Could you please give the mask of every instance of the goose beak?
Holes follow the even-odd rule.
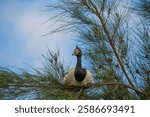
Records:
[[[76,53],[72,53],[72,56],[76,55],[74,54]]]

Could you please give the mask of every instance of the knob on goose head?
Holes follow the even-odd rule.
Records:
[[[82,52],[78,46],[76,46],[76,49],[75,47],[74,51],[72,55],[74,55],[78,57],[81,57],[82,56]]]

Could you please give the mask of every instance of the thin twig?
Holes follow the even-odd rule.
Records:
[[[140,91],[133,87],[122,83],[108,82],[110,83],[94,83],[84,87],[82,85],[82,87],[87,89],[92,87],[96,87],[109,86],[116,86],[114,85],[120,86],[134,90],[134,91],[146,96],[147,94],[147,93]],[[67,89],[71,88],[69,89],[76,88],[81,88],[81,87],[66,85],[61,84],[55,85],[53,86],[49,84],[44,84],[30,85],[22,84],[24,85],[16,84],[9,84],[6,86],[20,87],[40,87],[45,88],[50,87],[55,88],[62,88]],[[83,93],[84,90],[80,90],[79,94]],[[59,87],[57,86],[59,85]]]
[[[82,87],[78,93],[74,95],[78,96],[77,97],[77,98],[81,98],[79,97],[84,93],[85,87]]]
[[[92,5],[94,9],[90,8],[90,11],[91,9],[93,13],[97,16],[99,20],[102,25],[104,31],[106,35],[110,45],[113,51],[120,66],[123,72],[129,83],[132,87],[134,89],[136,89],[136,90],[135,90],[138,96],[140,97],[138,89],[137,89],[136,88],[130,79],[128,75],[122,62],[119,57],[115,47],[114,44],[114,42],[110,35],[106,25],[101,15],[100,13],[99,15],[99,13],[95,6],[94,7],[94,3],[93,5],[91,1],[91,5]]]
[[[140,91],[133,87],[122,83],[94,83],[89,86],[90,87],[97,87],[106,86],[113,85],[111,86],[116,85],[121,86],[134,90],[134,91],[144,95],[148,95],[144,92]]]

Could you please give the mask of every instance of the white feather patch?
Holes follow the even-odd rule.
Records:
[[[75,68],[70,68],[72,69],[69,69],[67,74],[65,75],[64,79],[64,83],[65,85],[78,86],[85,86],[92,83],[92,76],[89,70],[85,70],[87,71],[87,74],[84,80],[81,82],[76,81],[74,74],[75,70]]]

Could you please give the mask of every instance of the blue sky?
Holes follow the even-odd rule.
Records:
[[[25,64],[28,64],[35,68],[42,67],[42,63],[43,59],[41,55],[42,54],[46,54],[48,48],[53,51],[56,51],[58,47],[59,48],[60,48],[61,55],[61,59],[65,61],[66,63],[67,64],[71,62],[73,66],[74,64],[73,62],[76,58],[71,56],[73,50],[76,44],[76,42],[71,40],[71,34],[61,33],[50,35],[48,35],[44,37],[39,37],[42,35],[57,27],[57,23],[55,26],[47,27],[53,22],[51,21],[45,24],[41,25],[41,23],[47,20],[51,17],[57,12],[53,11],[46,11],[48,12],[42,11],[42,10],[46,9],[45,5],[54,3],[57,0],[0,0],[0,66],[5,67],[9,67],[11,66],[21,68],[28,70],[32,70],[31,69],[28,65]]]

